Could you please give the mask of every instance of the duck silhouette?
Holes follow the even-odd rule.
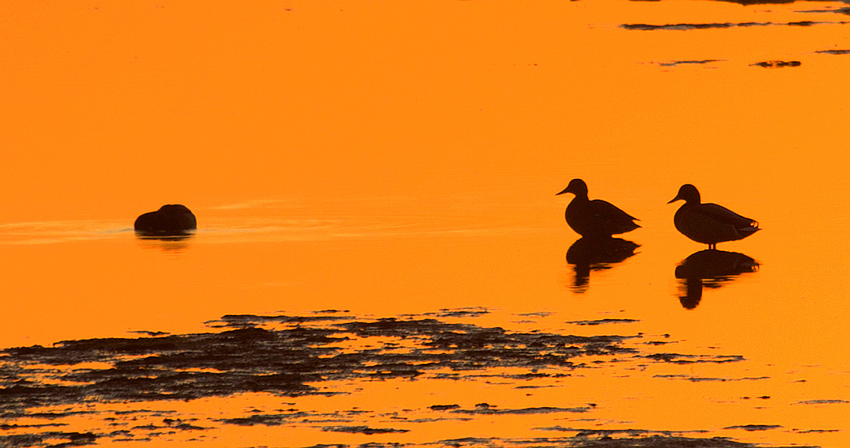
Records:
[[[557,194],[571,193],[575,196],[566,209],[565,215],[568,225],[577,233],[586,238],[594,239],[611,237],[612,235],[625,233],[641,227],[636,223],[637,219],[608,202],[598,199],[588,200],[588,191],[586,183],[580,179],[572,179],[567,188]]]
[[[716,249],[716,243],[744,239],[761,229],[755,220],[744,217],[722,206],[711,203],[701,203],[699,191],[692,184],[686,184],[679,188],[678,195],[667,204],[683,199],[686,203],[680,207],[674,217],[674,223],[677,230],[692,240],[709,245],[709,249]]]

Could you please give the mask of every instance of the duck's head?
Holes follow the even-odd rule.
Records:
[[[679,200],[683,200],[687,203],[700,204],[700,195],[696,187],[690,184],[686,184],[681,186],[676,197],[667,203],[669,204]]]
[[[580,179],[573,179],[569,184],[567,188],[560,192],[555,195],[567,193],[571,193],[578,197],[587,197],[588,192],[586,183]]]

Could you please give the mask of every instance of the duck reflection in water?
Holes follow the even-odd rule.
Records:
[[[583,293],[588,289],[590,272],[610,269],[613,265],[621,262],[636,254],[636,249],[641,246],[633,242],[619,238],[591,238],[583,237],[574,242],[567,251],[566,258],[567,263],[573,266],[574,274],[573,291]]]
[[[741,253],[721,251],[714,249],[708,249],[691,254],[675,268],[675,277],[681,280],[679,299],[683,307],[687,309],[695,309],[701,300],[703,287],[716,289],[733,280],[742,274],[756,272],[760,265],[752,258]]]

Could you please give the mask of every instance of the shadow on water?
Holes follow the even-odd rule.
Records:
[[[683,307],[687,309],[693,309],[697,307],[702,297],[703,286],[714,290],[735,279],[742,274],[756,272],[760,265],[752,258],[740,253],[715,250],[703,250],[690,255],[675,268],[675,277],[681,280],[680,287],[679,299]]]
[[[583,293],[588,289],[590,272],[610,269],[615,264],[622,262],[636,254],[635,250],[640,246],[634,242],[618,238],[610,238],[592,239],[583,237],[574,242],[567,251],[566,256],[567,263],[573,266],[574,274],[574,281],[571,289],[578,293]]]

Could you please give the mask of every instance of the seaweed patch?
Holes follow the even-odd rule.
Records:
[[[797,67],[803,64],[799,61],[789,61],[773,60],[771,61],[764,61],[755,63],[750,65],[766,68],[774,68]]]
[[[662,63],[660,62],[657,64],[661,66],[668,67],[682,65],[701,65],[710,64],[716,62],[720,62],[723,60],[715,59],[705,59],[703,60],[686,60],[667,62]]]
[[[831,9],[811,10],[804,10],[798,12],[805,13],[819,13],[817,14],[826,13],[832,13],[846,15],[850,15],[850,7],[844,7],[842,8]]]
[[[837,50],[834,49],[830,50],[820,50],[815,52],[821,54],[841,55],[845,55],[850,54],[850,49],[843,49]]]
[[[740,425],[725,427],[724,429],[730,430],[739,429],[752,432],[755,431],[765,431],[769,430],[778,429],[782,427],[779,425],[759,425],[752,424],[748,425]]]
[[[837,399],[820,399],[816,400],[810,400],[800,401],[793,404],[801,405],[813,405],[836,404],[850,404],[850,401]]]
[[[323,427],[322,430],[328,432],[357,433],[369,435],[377,434],[400,433],[410,432],[404,429],[380,428],[373,428],[365,426],[333,426],[331,427]]]
[[[448,412],[459,414],[480,415],[524,415],[539,414],[562,413],[584,413],[589,411],[596,406],[591,404],[586,406],[566,408],[552,407],[539,407],[515,409],[501,409],[493,405],[486,403],[481,403],[476,405],[473,409],[452,409]]]
[[[675,374],[668,375],[655,375],[654,378],[660,378],[676,380],[683,380],[693,382],[720,382],[743,381],[757,381],[770,379],[770,377],[763,376],[761,377],[748,377],[732,378],[710,377],[699,377],[691,375]]]
[[[606,324],[611,324],[634,323],[639,322],[639,320],[633,319],[620,319],[604,318],[606,319],[593,320],[571,321],[565,323],[583,326],[594,326]]]
[[[737,355],[696,355],[672,353],[657,353],[646,355],[645,358],[675,364],[713,363],[727,363],[745,361],[744,357]]]

